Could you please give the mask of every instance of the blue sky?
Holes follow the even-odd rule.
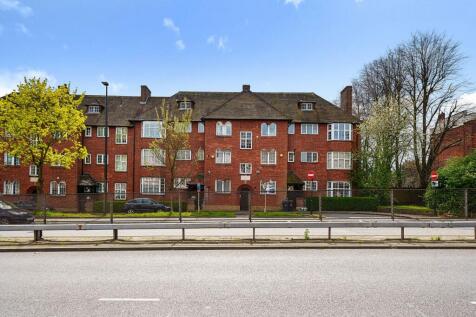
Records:
[[[80,91],[92,94],[104,93],[100,80],[109,80],[113,94],[139,95],[140,84],[147,84],[155,96],[166,96],[182,90],[239,91],[243,83],[250,83],[253,91],[313,91],[330,100],[334,100],[341,89],[357,76],[362,66],[409,37],[415,31],[432,31],[443,32],[460,43],[462,53],[467,56],[462,73],[469,82],[476,83],[476,1],[470,0],[321,0],[162,0],[109,1],[71,0],[0,0],[0,95],[12,90],[23,76],[39,75],[49,77],[53,83],[69,82]]]

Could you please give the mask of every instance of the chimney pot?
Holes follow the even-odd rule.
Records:
[[[351,115],[352,115],[352,86],[347,86],[341,91],[340,96],[340,106],[343,111]]]
[[[151,92],[147,85],[141,85],[141,89],[140,102],[142,103],[146,103],[147,101],[151,96]]]
[[[249,84],[243,84],[242,88],[242,92],[251,92],[251,89]]]

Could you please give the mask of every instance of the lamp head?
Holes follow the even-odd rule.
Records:
[[[107,87],[108,85],[109,87],[109,83],[106,81],[102,81],[102,84]]]

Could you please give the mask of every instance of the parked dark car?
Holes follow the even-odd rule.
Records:
[[[126,203],[123,208],[124,213],[125,212],[131,213],[138,212],[153,212],[162,210],[163,211],[170,211],[171,209],[170,207],[163,204],[155,201],[155,200],[147,198],[137,198],[126,202]]]
[[[32,213],[23,209],[19,208],[13,204],[0,200],[0,224],[18,224],[33,223],[35,218]]]

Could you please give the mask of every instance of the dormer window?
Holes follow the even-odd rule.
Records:
[[[312,111],[314,107],[313,108],[313,103],[311,102],[301,102],[300,105],[301,110],[304,111]]]
[[[100,106],[98,105],[90,105],[89,107],[88,105],[87,112],[89,114],[95,114],[100,113]]]
[[[190,101],[179,101],[179,102],[178,106],[179,110],[188,110],[192,108],[192,102]]]

